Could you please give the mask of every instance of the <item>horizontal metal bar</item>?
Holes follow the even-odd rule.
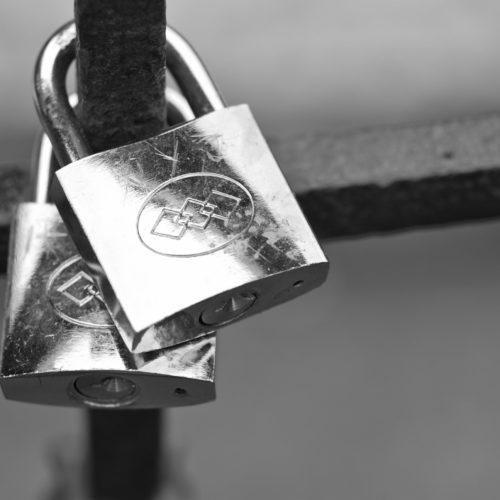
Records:
[[[466,119],[445,121],[426,125],[384,128],[333,136],[326,134],[270,140],[271,147],[316,234],[321,238],[335,238],[361,235],[496,217],[500,216],[500,113]]]
[[[284,173],[317,235],[323,239],[339,238],[428,226],[500,217],[500,113],[472,118],[424,125],[375,129],[354,133],[334,135],[323,134],[285,138],[270,138],[269,143]],[[27,171],[12,165],[2,165],[0,169],[0,271],[5,269],[8,242],[8,227],[13,206],[25,196],[28,179]]]

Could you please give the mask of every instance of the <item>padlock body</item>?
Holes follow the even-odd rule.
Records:
[[[54,204],[24,203],[19,206],[13,218],[9,253],[7,299],[2,342],[0,382],[6,398],[27,402],[71,406],[151,408],[201,403],[215,398],[214,376],[215,333],[184,345],[151,353],[146,356],[129,352],[111,319],[84,262],[79,256]]]
[[[328,270],[328,262],[275,161],[248,107],[241,105],[213,112],[168,131],[157,137],[88,157],[59,170],[54,188],[55,201],[73,239],[92,272],[107,305],[129,349],[135,352],[145,352],[191,340],[208,331],[294,298],[323,283]]]

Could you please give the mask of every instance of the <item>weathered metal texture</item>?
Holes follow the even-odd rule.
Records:
[[[93,500],[137,500],[141,499],[148,500],[153,498],[161,480],[166,475],[160,472],[159,455],[157,450],[162,437],[161,428],[161,411],[126,411],[92,410],[92,418],[89,419],[92,451],[88,468],[93,470],[97,467],[101,467],[101,472],[92,474],[92,480],[90,496]],[[140,442],[140,446],[131,447],[131,442]],[[122,456],[122,460],[117,461],[118,456]]]
[[[93,149],[98,151],[155,135],[166,128],[165,80],[166,76],[166,0],[75,0],[75,18],[77,30],[77,82],[81,106],[80,114],[87,137]],[[160,475],[161,449],[161,414],[156,409],[130,413],[122,410],[113,413],[89,412],[90,460],[89,468],[91,482],[92,498],[121,499],[151,498],[158,487]]]
[[[127,347],[134,353],[148,352],[177,345],[308,292],[325,281],[328,270],[328,263],[246,105],[220,109],[174,128],[159,136],[104,152],[85,158],[59,170],[54,181],[54,200],[65,223],[70,235],[87,263]],[[175,283],[174,289],[165,290],[165,283]]]
[[[492,115],[425,125],[370,130],[333,137],[327,134],[271,140],[271,146],[304,211],[319,238],[334,238],[360,235],[496,217],[500,216],[500,114]]]
[[[165,0],[109,0],[105,2],[93,0],[75,0],[75,18],[78,34],[77,58],[78,88],[81,101],[81,116],[87,136],[94,150],[98,151],[155,135],[166,127],[166,105],[164,97],[165,81],[166,41],[165,37],[166,19]]]
[[[324,239],[338,238],[444,224],[500,217],[500,114],[486,116],[411,127],[375,129],[361,132],[334,136],[328,134],[269,139],[271,147],[316,234]],[[27,172],[19,167],[4,165],[0,169],[0,271],[5,270],[9,223],[13,205],[22,200],[27,184]]]

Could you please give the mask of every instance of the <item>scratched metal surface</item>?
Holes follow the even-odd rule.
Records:
[[[74,390],[66,390],[74,385],[79,377],[91,373],[101,373],[102,377],[116,375],[132,381],[136,388],[134,397],[130,402],[130,406],[139,408],[202,403],[215,397],[215,333],[177,349],[135,356],[126,348],[114,326],[99,296],[84,286],[93,283],[75,248],[54,205],[29,203],[21,206],[15,216],[9,283],[10,299],[6,305],[7,320],[2,340],[1,368],[3,389],[9,398],[51,404],[84,407]],[[179,397],[177,388],[183,389],[183,397]]]
[[[247,106],[241,105],[215,111],[154,138],[90,156],[58,170],[55,200],[76,244],[92,271],[127,346],[134,352],[145,352],[171,346],[208,332],[218,326],[199,320],[209,310],[239,294],[253,294],[257,297],[252,307],[223,322],[227,324],[299,296],[320,285],[327,275],[328,263],[262,137]],[[192,227],[182,232],[177,217],[186,218],[192,211]],[[208,211],[208,200],[212,200],[215,219],[196,211],[196,203]],[[176,283],[170,294],[165,291],[165,283]],[[192,205],[183,209],[187,201]]]
[[[497,498],[500,485],[498,466],[500,404],[497,387],[500,374],[498,323],[500,225],[489,224],[327,245],[334,268],[326,287],[303,299],[242,323],[219,338],[218,402],[201,409],[176,410],[170,422],[178,498],[224,498],[329,499],[394,500]],[[500,102],[498,4],[495,0],[464,2],[456,0],[310,2],[253,0],[230,3],[224,0],[196,3],[199,15],[189,20],[195,2],[169,1],[170,16],[179,18],[178,26],[208,53],[209,63],[230,102],[238,102],[244,93],[269,134],[327,128],[345,121],[370,123],[382,115],[397,122],[466,107],[492,109]],[[2,19],[10,19],[2,33],[2,84],[2,149],[4,161],[28,158],[34,124],[29,89],[34,51],[52,28],[69,18],[70,4],[63,0],[29,1],[35,23],[23,39],[18,38],[18,26],[26,21],[25,11],[14,1],[1,2]],[[1,401],[0,408],[2,463],[0,474],[4,497],[35,499],[51,484],[50,458],[56,442],[83,427],[78,411],[28,406]],[[239,37],[240,42],[226,47],[223,58],[217,52],[219,36],[206,37],[205,22],[221,35]],[[246,70],[234,71],[241,57],[250,61]],[[309,36],[289,37],[300,25]],[[261,35],[256,39],[252,28],[258,23]],[[280,80],[285,74],[290,83],[285,89]],[[329,57],[331,70],[320,63]],[[69,438],[60,449],[71,449]]]
[[[339,238],[428,226],[496,218],[500,216],[500,146],[496,139],[500,131],[500,117],[497,112],[466,119],[453,119],[402,127],[379,127],[359,132],[332,134],[328,133],[295,135],[285,138],[270,137],[270,146],[314,231],[321,238]],[[0,269],[5,262],[8,240],[8,223],[13,206],[24,196],[27,179],[26,171],[18,167],[3,164],[0,168],[0,186],[4,194],[0,208]]]

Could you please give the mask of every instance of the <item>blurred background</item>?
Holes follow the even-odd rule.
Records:
[[[173,456],[183,498],[252,500],[258,498],[280,499],[405,500],[436,498],[442,500],[497,499],[500,488],[500,304],[500,223],[493,222],[325,244],[332,266],[329,282],[314,293],[222,331],[218,337],[218,401],[209,405],[169,411],[164,441]],[[249,102],[266,134],[276,136],[432,119],[500,109],[500,4],[494,0],[340,0],[334,2],[286,0],[206,0],[169,0],[168,21],[188,36],[204,58],[229,103]],[[49,34],[73,15],[69,0],[1,0],[0,13],[0,162],[28,163],[37,122],[31,98],[32,67],[38,50]],[[0,497],[34,500],[50,489],[53,478],[49,453],[62,438],[84,434],[84,420],[82,412],[0,401]]]

